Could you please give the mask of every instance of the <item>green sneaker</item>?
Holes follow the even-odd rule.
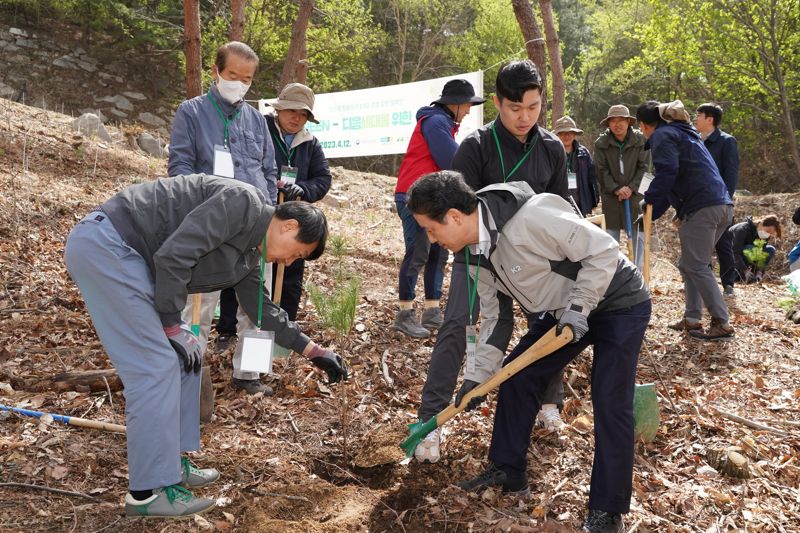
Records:
[[[142,501],[135,500],[128,492],[125,499],[125,516],[130,517],[179,518],[201,513],[215,506],[215,500],[194,497],[192,493],[179,485],[173,485],[152,490],[154,495]]]
[[[219,479],[220,475],[218,471],[212,468],[202,469],[197,468],[185,457],[181,457],[181,484],[186,487],[201,487],[209,484]]]

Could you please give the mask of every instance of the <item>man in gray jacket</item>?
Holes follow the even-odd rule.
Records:
[[[274,147],[263,118],[257,110],[243,101],[258,68],[259,58],[251,48],[243,43],[234,41],[221,46],[218,50],[212,73],[214,81],[207,93],[184,102],[178,107],[173,124],[169,154],[168,173],[173,176],[201,173],[234,179],[254,186],[260,190],[269,204],[274,205],[277,199],[277,171]],[[252,394],[259,392],[271,394],[272,390],[258,380],[260,374],[241,370],[239,360],[234,360],[233,385]],[[200,346],[205,350],[212,318],[221,293],[204,294],[201,300]],[[190,321],[193,302],[189,301],[185,309],[185,320]],[[265,271],[266,280],[272,279],[271,264]]]
[[[298,258],[315,259],[324,251],[328,230],[323,212],[305,202],[291,202],[272,208],[256,188],[238,181],[203,175],[188,175],[129,186],[83,218],[68,236],[65,252],[66,268],[81,291],[100,340],[125,386],[129,488],[125,506],[127,516],[183,516],[201,512],[214,506],[214,500],[194,497],[185,487],[199,487],[217,480],[220,474],[214,469],[196,469],[181,453],[200,449],[199,409],[201,346],[180,315],[189,294],[234,287],[247,316],[265,330],[275,332],[275,341],[305,355],[313,364],[327,372],[332,383],[348,376],[340,356],[315,344],[270,300],[261,278],[265,260],[290,264]]]
[[[498,290],[515,299],[527,316],[538,316],[505,361],[507,365],[551,329],[572,328],[573,342],[522,370],[500,385],[488,466],[482,474],[458,485],[471,492],[498,485],[504,491],[529,495],[526,457],[535,416],[549,381],[588,346],[593,345],[592,396],[595,425],[595,453],[585,530],[594,533],[623,531],[621,514],[628,512],[631,498],[634,444],[633,397],[638,354],[651,313],[650,297],[639,271],[621,254],[615,239],[575,213],[568,201],[549,193],[535,194],[526,182],[490,185],[475,193],[457,172],[444,171],[424,176],[408,190],[408,206],[418,223],[427,231],[431,241],[453,251],[467,250],[467,257],[485,259],[478,274]]]

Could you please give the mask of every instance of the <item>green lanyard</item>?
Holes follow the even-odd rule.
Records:
[[[473,325],[473,313],[474,303],[477,292],[477,286],[480,269],[480,253],[477,259],[477,267],[475,279],[470,290],[470,284],[469,265],[470,255],[469,248],[465,247],[467,270],[467,288],[468,294],[469,316],[469,324]]]
[[[619,160],[623,159],[623,153],[626,143],[626,141],[617,141],[617,145],[619,150]]]
[[[506,174],[503,154],[495,127],[496,127],[496,121],[492,123],[492,132],[496,145],[499,154],[504,184],[510,178],[529,156],[538,141],[538,134],[534,139],[530,147],[519,161],[507,175]]]
[[[263,288],[264,278],[265,265],[266,253],[266,232],[264,238],[262,245],[262,254],[260,260],[259,292],[258,306],[257,323],[256,325],[258,329],[261,329],[262,317],[263,295],[264,287]]]
[[[237,111],[235,115],[228,121],[210,90],[208,93],[209,98],[217,112],[220,118],[224,125],[223,140],[226,147],[228,146],[228,129],[230,124],[238,117],[241,112],[241,108]]]
[[[285,143],[282,139],[278,139],[273,133],[272,137],[274,141],[274,144],[276,144],[284,155],[286,156],[289,167],[292,165],[292,159],[294,154],[296,150],[296,147],[287,152],[287,147]]]
[[[567,155],[567,160],[568,172],[573,172],[573,158],[575,155],[576,150],[574,148],[573,151],[568,154]]]

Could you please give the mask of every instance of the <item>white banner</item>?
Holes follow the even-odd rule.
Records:
[[[321,124],[307,123],[308,130],[318,138],[327,158],[381,155],[405,153],[412,133],[416,124],[416,113],[419,108],[428,105],[439,97],[446,82],[452,79],[466,79],[472,84],[478,97],[483,95],[483,71],[409,83],[366,89],[315,95],[314,114]],[[483,125],[483,105],[476,105],[462,122],[456,139],[459,143],[469,133]],[[263,115],[267,110],[269,100],[261,99],[259,103],[259,109]]]

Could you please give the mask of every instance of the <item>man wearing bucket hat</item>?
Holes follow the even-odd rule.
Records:
[[[577,141],[577,137],[584,133],[577,126],[574,120],[568,116],[564,116],[556,121],[553,131],[559,138],[564,146],[567,157],[568,185],[570,193],[584,216],[589,215],[594,207],[598,205],[599,195],[596,173],[592,158],[587,149]]]
[[[645,147],[645,138],[638,130],[631,128],[635,120],[625,105],[612,105],[600,125],[607,128],[597,139],[594,146],[594,160],[601,192],[602,210],[605,217],[607,232],[620,241],[620,230],[626,227],[626,206],[630,211],[630,221],[636,220],[639,213],[638,205],[643,196],[638,191],[642,178],[648,167],[649,157]],[[634,241],[634,251],[636,266],[641,269],[643,265],[644,251],[644,238],[637,228],[633,228],[633,235],[626,236]]]
[[[417,122],[399,170],[395,194],[397,211],[402,223],[405,247],[405,252],[399,273],[399,307],[393,326],[397,330],[411,337],[424,338],[430,336],[430,330],[439,328],[444,320],[438,303],[442,294],[443,270],[449,253],[437,245],[431,245],[424,230],[418,225],[406,207],[406,191],[422,175],[452,168],[452,160],[458,146],[455,140],[455,135],[462,120],[470,111],[472,106],[483,104],[486,99],[476,96],[472,85],[464,78],[447,81],[439,98],[430,104],[419,109],[416,115]],[[414,310],[415,292],[418,276],[423,269],[425,305],[419,321]]]
[[[277,199],[277,173],[274,148],[262,116],[255,108],[243,101],[258,68],[259,58],[251,48],[243,43],[235,41],[220,46],[213,69],[214,82],[207,93],[184,102],[178,107],[173,124],[169,153],[168,174],[174,176],[201,173],[235,179],[252,185],[260,190],[269,204],[274,205]],[[201,294],[200,327],[200,348],[205,351],[214,311],[220,298],[219,292]],[[269,395],[272,389],[251,379],[244,384],[233,380],[234,387],[245,388],[249,393],[262,392]],[[194,302],[190,297],[184,310],[183,320],[190,324]],[[265,270],[266,279],[271,279],[271,263]]]

